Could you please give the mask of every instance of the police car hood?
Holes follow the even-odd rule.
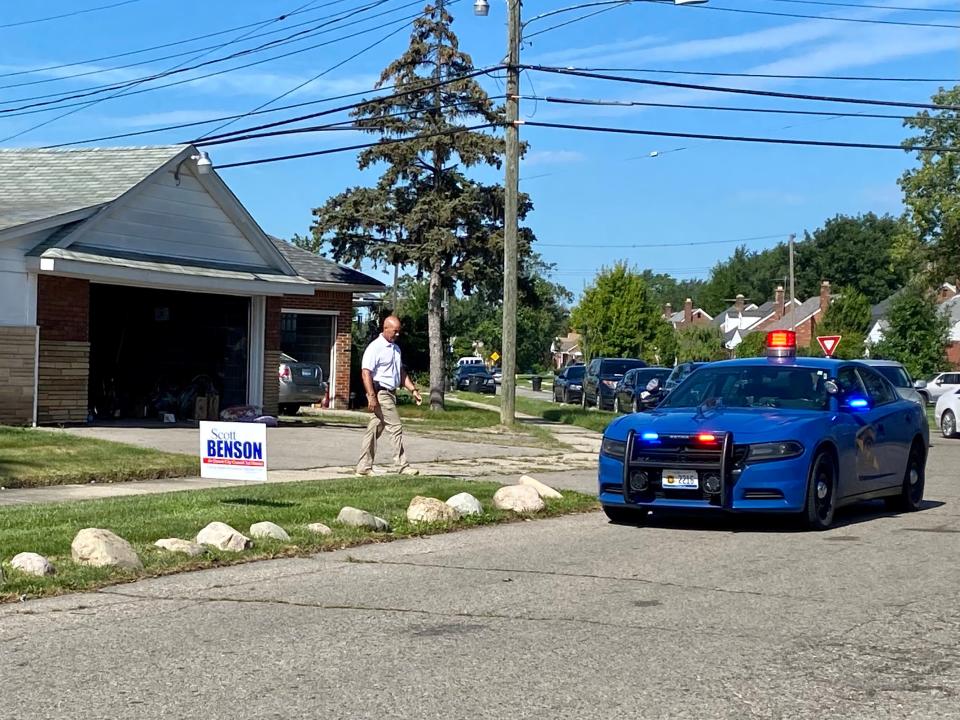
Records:
[[[637,433],[654,432],[658,434],[716,432],[733,432],[735,442],[772,441],[794,439],[801,428],[811,423],[821,422],[829,413],[819,411],[748,408],[722,408],[699,412],[695,409],[672,409],[668,412],[655,410],[650,412],[626,415],[611,423],[605,434],[614,439],[624,439],[631,428]]]

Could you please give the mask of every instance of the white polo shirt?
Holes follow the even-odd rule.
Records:
[[[371,372],[373,381],[386,390],[395,390],[400,386],[401,364],[401,355],[399,347],[395,343],[391,343],[381,334],[367,346],[362,357],[361,368]]]

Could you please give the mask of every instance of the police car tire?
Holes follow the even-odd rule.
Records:
[[[602,509],[612,524],[631,525],[637,525],[642,523],[645,519],[647,515],[647,511],[634,508],[616,505],[603,505]]]
[[[807,527],[812,530],[826,530],[832,525],[836,507],[837,478],[835,465],[829,453],[819,450],[811,464],[808,482],[806,505],[804,513]],[[827,489],[829,504],[825,511],[822,503],[818,501],[818,487],[820,479],[829,479],[829,485]],[[829,475],[824,478],[821,474],[821,469],[828,470]]]
[[[903,482],[900,491],[897,495],[885,498],[886,505],[889,509],[899,512],[913,512],[918,510],[922,507],[925,482],[925,464],[923,460],[923,451],[914,445],[911,450]],[[918,476],[917,482],[911,483],[911,475],[914,470]]]

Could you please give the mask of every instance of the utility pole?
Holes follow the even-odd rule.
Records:
[[[796,316],[793,312],[795,308],[795,285],[794,262],[794,248],[795,234],[791,233],[789,237],[789,275],[790,297],[790,312],[793,319],[792,324],[792,329],[796,329]]]
[[[517,284],[518,270],[518,206],[519,184],[519,89],[521,26],[521,0],[507,0],[508,12],[508,45],[506,97],[505,160],[504,267],[503,287],[502,372],[501,424],[512,425],[515,421],[516,355]]]

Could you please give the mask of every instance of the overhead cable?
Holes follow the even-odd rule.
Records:
[[[688,5],[683,7],[693,9],[777,17],[784,17],[794,19],[804,19],[820,21],[829,21],[862,24],[874,24],[881,25],[949,29],[960,29],[960,25],[936,23],[901,21],[864,18],[856,18],[833,16],[823,16],[781,12],[722,7],[708,4]],[[668,4],[673,7],[673,2],[665,3],[659,0],[655,3],[661,5]]]
[[[110,4],[72,11],[67,13],[2,24],[0,24],[0,29],[8,28],[40,23],[67,18],[89,13],[110,9],[141,2],[143,0],[124,0]]]
[[[910,83],[960,83],[960,78],[928,77],[855,76],[758,73],[681,70],[645,68],[617,67],[567,67],[566,69],[595,72],[625,72],[651,74],[686,75],[693,76],[758,78],[769,79],[848,81],[887,82]]]

